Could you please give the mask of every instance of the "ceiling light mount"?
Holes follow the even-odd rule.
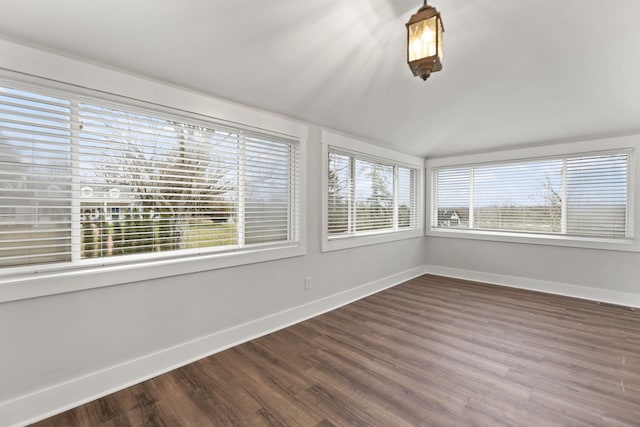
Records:
[[[410,19],[406,24],[407,32],[407,58],[408,64],[414,75],[426,80],[432,73],[442,70],[442,34],[444,31],[440,15],[438,11],[424,0],[424,4]]]

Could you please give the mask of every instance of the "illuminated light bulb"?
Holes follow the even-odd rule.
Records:
[[[423,6],[412,16],[406,25],[408,38],[407,51],[407,57],[409,66],[414,75],[426,80],[432,73],[442,70],[442,38],[443,28],[439,13],[434,7],[427,5],[426,0]]]
[[[412,49],[413,53],[412,57],[415,58],[419,58],[422,56],[423,50],[423,44],[419,39],[415,39],[412,44]]]
[[[434,41],[435,37],[435,33],[429,29],[425,29],[423,32],[421,37],[425,43],[430,43]]]

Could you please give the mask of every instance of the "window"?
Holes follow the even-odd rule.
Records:
[[[610,152],[600,152],[527,160],[433,168],[433,199],[432,228],[442,230],[449,229],[568,236],[582,238],[594,238],[623,240],[632,238],[630,219],[630,177],[631,154],[630,149]]]
[[[7,83],[0,85],[0,269],[42,265],[90,265],[100,263],[242,250],[290,244],[299,240],[299,143],[289,138],[216,122],[204,117],[193,117],[174,111],[162,111],[65,93]]]
[[[423,159],[378,146],[339,134],[322,130],[322,185],[322,252],[352,248],[420,237],[424,236],[423,191]]]
[[[347,152],[330,146],[328,153],[327,190],[327,219],[328,237],[353,236],[384,232],[416,229],[418,225],[418,181],[419,173],[417,169],[383,160]]]

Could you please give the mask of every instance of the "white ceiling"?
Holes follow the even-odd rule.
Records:
[[[640,0],[429,0],[440,10],[444,24],[444,69],[425,82],[413,77],[406,63],[404,22],[423,4],[420,0],[93,0],[62,0],[50,1],[0,0],[0,37],[175,84],[342,131],[404,152],[425,157],[487,150],[515,145],[551,143],[640,132]]]

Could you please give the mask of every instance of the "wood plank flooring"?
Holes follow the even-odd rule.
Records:
[[[491,426],[640,426],[640,312],[624,307],[434,276],[426,275],[331,312],[217,354],[36,424],[42,426]]]

